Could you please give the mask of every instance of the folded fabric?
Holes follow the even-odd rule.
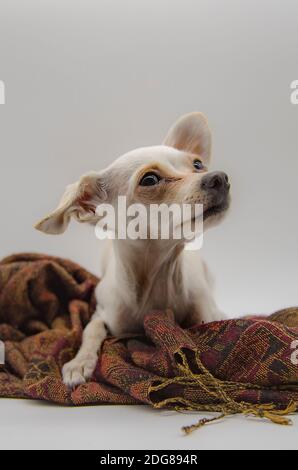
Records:
[[[170,311],[150,311],[144,320],[144,335],[109,338],[104,342],[92,380],[71,391],[64,385],[61,376],[61,369],[64,363],[73,358],[80,345],[82,332],[96,307],[94,289],[99,280],[80,266],[70,261],[50,256],[33,254],[19,254],[7,258],[0,262],[0,340],[5,344],[5,365],[0,366],[0,397],[27,398],[45,400],[66,405],[111,404],[147,404],[155,407],[182,410],[200,410],[221,412],[220,416],[235,413],[255,414],[282,424],[289,424],[283,415],[298,410],[298,366],[293,359],[293,343],[298,340],[298,308],[286,309],[268,317],[234,319],[202,325],[198,325],[186,330],[177,325]],[[184,430],[188,432],[209,420],[202,420],[197,424]]]

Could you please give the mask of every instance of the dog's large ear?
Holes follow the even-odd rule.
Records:
[[[206,117],[202,113],[194,112],[183,116],[171,127],[163,143],[163,144],[200,156],[204,164],[208,165],[211,155],[211,134]]]
[[[104,185],[101,173],[91,172],[81,177],[81,179],[77,182],[68,186],[67,187],[56,210],[51,213],[35,225],[36,229],[49,234],[59,234],[65,231],[70,221],[71,217],[73,217],[80,222],[96,222],[96,207],[107,198],[107,194]]]

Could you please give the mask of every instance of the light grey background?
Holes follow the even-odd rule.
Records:
[[[102,168],[119,155],[135,147],[160,143],[172,122],[182,114],[194,110],[204,111],[209,119],[214,138],[213,169],[224,169],[232,179],[233,204],[230,215],[224,224],[206,235],[204,253],[217,279],[217,298],[223,309],[231,315],[249,312],[267,312],[283,306],[298,304],[297,275],[297,187],[298,107],[290,104],[290,83],[297,78],[298,4],[295,0],[123,0],[0,0],[0,79],[6,83],[6,105],[0,107],[0,140],[1,256],[20,251],[40,251],[72,258],[96,272],[99,244],[90,228],[73,225],[65,235],[58,237],[45,236],[33,230],[33,223],[54,208],[66,185],[88,170]]]
[[[240,416],[230,417],[216,424],[208,426],[185,437],[180,428],[197,422],[201,418],[213,415],[209,413],[179,413],[153,409],[143,406],[113,406],[63,407],[53,406],[42,402],[30,401],[23,402],[14,400],[0,399],[1,410],[0,431],[0,449],[10,450],[21,449],[71,449],[117,449],[124,450],[145,449],[150,450],[161,449],[192,449],[203,450],[238,449],[297,450],[297,438],[298,416],[293,417],[294,426],[280,426],[267,422],[262,422],[257,419]]]
[[[0,0],[0,79],[6,83],[6,105],[0,106],[0,193],[1,207],[0,256],[22,251],[39,251],[71,258],[97,272],[99,244],[90,228],[73,224],[65,235],[57,237],[45,236],[33,230],[33,223],[54,208],[66,185],[88,170],[102,168],[119,155],[135,147],[160,143],[169,127],[181,114],[195,110],[203,111],[209,118],[214,140],[213,168],[225,170],[232,180],[233,203],[230,215],[222,225],[205,235],[204,255],[217,278],[217,301],[229,315],[272,311],[280,307],[298,304],[297,274],[298,270],[297,239],[298,107],[290,104],[290,83],[297,78],[298,3],[294,0],[58,0]],[[72,441],[71,446],[112,446],[113,433],[107,437],[100,423],[102,418],[123,427],[127,437],[124,446],[134,448],[128,437],[132,415],[129,407],[120,413],[112,406],[106,419],[104,410],[96,408],[96,420],[89,430],[87,412],[79,410],[78,415],[84,423],[84,443]],[[291,435],[270,425],[254,432],[254,425],[245,428],[246,422],[229,420],[231,428],[223,426],[215,436],[211,428],[204,448],[225,446],[222,436],[230,429],[239,436],[238,429],[253,436],[269,430],[267,446],[294,446],[296,428],[292,428]],[[10,415],[10,433],[1,433],[1,445],[9,447],[12,433],[21,430],[22,446],[34,447],[36,441],[27,425],[22,426],[22,416],[31,413],[25,402],[22,414]],[[179,417],[169,421],[171,429],[163,430],[160,448],[187,447],[189,442],[180,438]],[[36,426],[48,431],[45,441],[49,447],[55,436],[61,437],[60,447],[65,442],[55,427],[48,427],[43,408],[34,413]],[[143,440],[138,446],[156,446],[156,416],[150,414],[150,421],[141,429]],[[70,423],[64,411],[55,409],[57,422]],[[237,447],[253,441],[244,437]],[[262,439],[258,438],[254,445],[262,446]],[[47,416],[53,418],[50,406]],[[231,439],[226,445],[233,448]]]

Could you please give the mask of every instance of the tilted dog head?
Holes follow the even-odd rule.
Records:
[[[119,158],[104,171],[87,173],[77,182],[67,187],[58,208],[36,225],[37,229],[50,234],[57,234],[65,231],[72,217],[81,222],[97,223],[98,219],[96,208],[103,203],[115,205],[119,196],[126,196],[128,204],[138,203],[147,206],[154,204],[164,204],[168,205],[177,204],[203,204],[204,209],[203,214],[205,228],[214,225],[220,221],[228,208],[230,199],[229,192],[230,185],[226,174],[218,171],[214,172],[208,172],[211,154],[211,134],[205,117],[200,113],[191,113],[180,118],[169,131],[162,145],[140,148],[127,153]]]

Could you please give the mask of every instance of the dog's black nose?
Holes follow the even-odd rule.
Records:
[[[218,191],[224,190],[228,191],[230,187],[229,179],[226,173],[222,172],[215,171],[207,174],[202,178],[201,185],[202,189],[206,189],[207,190],[212,189]]]

